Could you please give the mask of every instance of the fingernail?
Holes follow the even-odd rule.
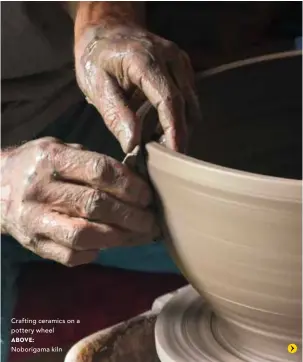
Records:
[[[128,149],[130,148],[129,141],[131,137],[130,136],[130,131],[125,122],[120,122],[119,124],[113,133],[114,133],[121,146],[124,153],[128,153],[132,150]]]
[[[123,137],[124,138],[119,139],[120,141],[121,146],[124,153],[127,154],[131,152],[131,147],[129,142]]]
[[[163,146],[166,146],[166,136],[164,135],[163,134],[160,138],[158,143]]]

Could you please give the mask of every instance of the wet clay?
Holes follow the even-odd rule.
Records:
[[[301,352],[302,331],[302,182],[302,121],[301,70],[302,59],[300,51],[267,56],[236,63],[206,72],[197,78],[198,93],[203,114],[203,122],[195,127],[190,144],[190,157],[175,153],[155,143],[147,145],[148,158],[147,165],[151,181],[158,196],[166,242],[171,254],[183,273],[210,307],[216,321],[217,334],[234,353],[234,360],[254,362],[265,361],[299,361],[301,353],[289,354],[287,350],[288,343],[295,343]],[[167,356],[161,362],[195,362],[192,344],[185,359],[173,332],[178,333],[177,326],[172,324],[164,342],[177,352],[178,360]],[[183,325],[198,338],[194,331],[202,320],[197,316],[184,321]],[[223,347],[217,354],[210,354],[210,361],[229,361]],[[145,117],[155,117],[151,110]]]

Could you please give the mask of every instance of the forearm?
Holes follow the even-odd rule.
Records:
[[[0,191],[1,193],[1,218],[0,220],[1,234],[5,234],[6,233],[5,224],[5,214],[8,206],[8,202],[10,194],[10,186],[6,181],[6,177],[4,177],[5,171],[7,169],[8,157],[10,153],[10,150],[1,150],[0,154],[1,166],[1,173],[0,177],[1,187]]]
[[[79,40],[82,38],[83,34],[88,28],[92,28],[97,26],[106,27],[118,25],[122,25],[126,23],[134,23],[143,26],[145,22],[145,2],[141,1],[94,1],[90,2],[81,1],[77,2],[66,2],[66,8],[74,20],[75,24],[75,45],[79,44]]]

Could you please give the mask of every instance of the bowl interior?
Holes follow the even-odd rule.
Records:
[[[302,60],[300,52],[295,54],[297,55],[277,57],[272,60],[265,60],[237,66],[225,69],[212,71],[197,76],[197,91],[201,106],[203,120],[194,127],[190,138],[188,154],[200,160],[226,167],[259,174],[292,179],[302,179]],[[156,117],[153,110],[149,116]]]

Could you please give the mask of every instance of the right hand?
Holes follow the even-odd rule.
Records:
[[[75,62],[77,79],[82,90],[89,100],[99,111],[107,126],[119,141],[125,153],[131,152],[141,141],[143,124],[131,108],[131,95],[140,95],[147,99],[157,110],[159,122],[162,127],[166,146],[176,151],[184,152],[187,146],[189,131],[195,123],[199,122],[201,117],[199,102],[194,89],[194,73],[187,55],[174,43],[149,32],[124,18],[121,24],[119,19],[117,23],[105,18],[101,23],[94,27],[90,26],[83,33],[81,39],[75,43]]]
[[[151,195],[148,185],[138,176],[133,173],[124,165],[109,157],[84,150],[78,145],[68,145],[52,138],[45,138],[29,142],[5,154],[2,159],[1,202],[2,230],[17,239],[23,246],[44,258],[51,259],[68,266],[72,266],[88,263],[95,259],[100,249],[125,245],[134,245],[150,241],[155,237],[156,229],[154,217],[147,208],[151,200]]]

